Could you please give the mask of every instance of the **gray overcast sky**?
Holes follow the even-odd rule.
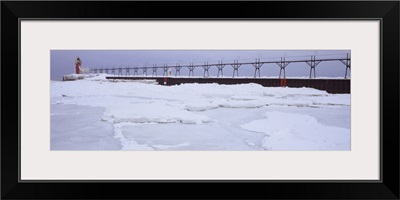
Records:
[[[62,76],[74,73],[74,64],[76,56],[80,57],[82,61],[82,67],[89,68],[124,67],[128,66],[132,67],[136,66],[140,67],[145,65],[149,67],[155,64],[159,66],[166,64],[174,65],[178,63],[184,66],[192,62],[195,64],[203,64],[204,62],[215,63],[221,60],[225,63],[235,60],[243,61],[254,61],[259,58],[263,61],[276,61],[285,56],[286,60],[309,59],[311,55],[315,55],[316,59],[321,58],[346,58],[347,52],[350,57],[350,50],[51,50],[51,80],[62,80]],[[321,62],[316,68],[316,75],[327,77],[344,77],[346,67],[339,61],[331,61],[327,62]],[[291,63],[286,68],[286,76],[309,76],[310,68],[306,63]],[[280,68],[275,64],[266,64],[261,67],[261,76],[278,76]],[[250,65],[244,65],[239,68],[239,76],[254,76],[254,67]],[[231,77],[233,74],[233,68],[226,65],[223,72],[225,77]],[[197,68],[193,71],[195,76],[201,76],[205,71],[201,68]],[[218,71],[216,67],[209,68],[210,76],[216,76]],[[189,72],[188,68],[181,68],[181,76],[188,76]],[[156,74],[163,75],[162,69],[158,69]],[[151,75],[152,71],[148,70],[147,74]],[[173,74],[175,74],[175,69],[173,69]],[[139,73],[143,72],[139,69]]]

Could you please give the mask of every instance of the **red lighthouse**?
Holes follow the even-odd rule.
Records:
[[[76,74],[80,74],[80,67],[82,62],[81,61],[79,57],[77,57],[75,61],[75,72]]]

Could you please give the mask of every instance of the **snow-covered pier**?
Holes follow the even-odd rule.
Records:
[[[276,78],[229,78],[213,77],[215,78],[207,77],[208,78],[200,77],[148,77],[140,76],[142,77],[132,76],[108,76],[105,78],[112,80],[112,79],[119,80],[155,80],[158,84],[163,85],[179,85],[185,83],[215,83],[227,85],[254,83],[259,84],[265,87],[276,87],[285,86],[297,88],[305,87],[328,91],[326,92],[330,93],[337,93],[350,94],[350,79],[315,79],[293,78],[282,79]]]
[[[96,76],[97,75],[91,74],[71,74],[69,75],[64,75],[63,77],[63,81],[71,81],[80,80],[86,78],[88,78]]]

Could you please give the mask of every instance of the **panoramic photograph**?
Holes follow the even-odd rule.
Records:
[[[93,150],[106,151],[295,151],[351,151],[351,95],[350,91],[351,69],[351,50],[341,50],[50,50],[50,150],[59,151]]]

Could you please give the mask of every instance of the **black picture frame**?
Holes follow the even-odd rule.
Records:
[[[100,1],[62,1],[58,2],[44,1],[1,1],[1,77],[2,101],[1,130],[1,199],[120,199],[124,198],[135,199],[206,199],[215,198],[238,199],[393,199],[399,199],[399,61],[399,1],[281,1],[229,2],[225,1],[215,2],[205,1],[201,2],[133,1],[118,1],[114,2]],[[381,181],[333,181],[329,182],[309,181],[275,181],[271,182],[257,181],[172,181],[112,182],[79,181],[41,182],[19,182],[19,149],[20,115],[21,109],[20,104],[19,49],[19,19],[148,19],[214,20],[219,19],[254,20],[277,19],[333,19],[338,20],[361,19],[381,19],[381,111]]]

